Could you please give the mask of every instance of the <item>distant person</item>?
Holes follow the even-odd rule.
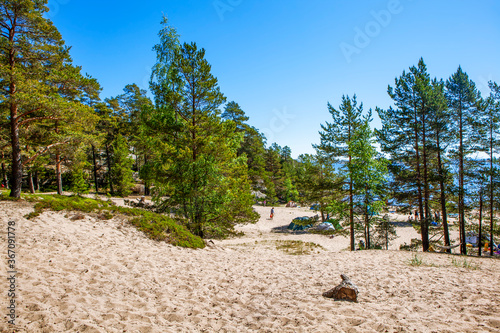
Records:
[[[419,211],[415,210],[415,220],[418,220],[419,217],[418,212]]]
[[[270,219],[272,220],[274,216],[274,207],[272,207],[270,215]]]

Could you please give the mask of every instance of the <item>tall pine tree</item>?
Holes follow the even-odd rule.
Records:
[[[420,221],[423,251],[427,251],[429,247],[428,226],[430,216],[429,199],[429,167],[428,159],[430,120],[430,113],[432,90],[424,61],[420,59],[418,65],[410,67],[409,72],[404,71],[400,77],[396,78],[394,87],[388,86],[388,94],[393,99],[396,108],[391,107],[387,110],[377,109],[380,118],[383,126],[381,130],[376,131],[378,139],[384,152],[390,154],[391,163],[389,167],[393,175],[393,186],[397,200],[409,203],[410,210],[415,204]]]
[[[355,129],[353,138],[349,143],[349,148],[352,153],[352,162],[349,170],[353,180],[356,196],[359,198],[357,203],[358,207],[362,208],[364,219],[364,224],[363,222],[365,243],[367,249],[371,248],[370,234],[372,225],[371,221],[372,217],[380,212],[385,204],[384,196],[385,192],[384,185],[387,172],[386,161],[378,156],[373,138],[373,132],[370,127],[371,109],[370,112],[360,125]]]
[[[142,116],[145,121],[144,134],[150,138],[148,143],[153,155],[147,166],[155,184],[155,199],[162,208],[174,210],[188,220],[188,226],[193,233],[202,237],[206,235],[222,235],[231,231],[235,223],[253,216],[251,207],[252,199],[245,157],[236,155],[244,135],[237,132],[235,123],[221,121],[219,108],[225,99],[219,88],[217,80],[211,73],[211,67],[205,58],[205,51],[197,47],[195,43],[187,44],[177,47],[177,43],[170,43],[174,29],[167,26],[164,20],[164,27],[160,36],[161,42],[156,46],[158,63],[154,67],[155,75],[151,83],[155,97],[155,107],[144,111]]]
[[[0,89],[2,100],[1,111],[4,119],[9,119],[11,153],[12,157],[11,165],[12,173],[11,180],[12,188],[10,196],[20,197],[23,172],[23,164],[28,165],[37,157],[50,151],[55,151],[56,167],[60,176],[61,153],[65,150],[60,146],[70,143],[74,144],[74,136],[82,133],[80,123],[86,122],[85,130],[91,130],[95,120],[92,116],[92,110],[87,106],[89,99],[95,99],[99,88],[96,80],[80,75],[80,68],[72,66],[69,54],[69,48],[65,46],[61,36],[50,20],[42,17],[48,10],[46,0],[37,1],[23,0],[5,0],[0,3],[0,78],[3,83]],[[42,138],[36,141],[40,145],[33,154],[28,156],[25,147],[33,147],[32,142],[26,142],[26,127],[41,126],[47,129]]]
[[[320,155],[331,159],[332,163],[342,163],[346,174],[348,175],[347,179],[349,202],[350,247],[351,251],[355,251],[354,218],[354,180],[351,172],[352,154],[349,144],[353,138],[355,130],[361,125],[363,108],[362,104],[358,105],[355,94],[352,99],[348,96],[343,96],[341,106],[337,110],[328,102],[328,109],[332,117],[332,121],[320,126],[322,130],[320,133],[321,143],[314,146]]]
[[[461,254],[466,254],[467,250],[465,236],[465,197],[466,193],[464,180],[465,172],[464,162],[472,150],[471,148],[473,143],[469,140],[472,136],[474,129],[473,121],[476,109],[478,98],[478,93],[475,84],[460,67],[457,70],[446,82],[446,96],[454,130],[459,141],[456,143],[457,149],[458,175],[458,208],[459,214],[460,248]]]

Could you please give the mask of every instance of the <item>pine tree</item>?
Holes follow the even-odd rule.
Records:
[[[114,192],[112,176],[112,144],[118,132],[118,117],[116,117],[115,110],[119,106],[115,99],[106,99],[104,103],[98,103],[95,107],[95,111],[99,119],[96,127],[98,135],[95,139],[95,141],[91,143],[93,152],[94,172],[95,182],[98,183],[97,174],[98,170],[105,169],[107,170],[103,176],[102,182],[106,184],[109,188],[110,192]],[[100,150],[103,150],[104,159],[105,161],[103,166],[98,165],[97,162],[101,154]]]
[[[227,103],[221,117],[226,120],[230,120],[235,122],[239,131],[241,131],[245,130],[245,126],[244,123],[250,119],[246,116],[244,111],[241,108],[238,103],[232,101],[228,103]]]
[[[265,141],[264,136],[255,128],[245,124],[244,137],[240,148],[238,151],[238,156],[244,155],[247,160],[248,175],[253,189],[259,191],[264,191],[265,185],[270,183],[269,175],[265,168],[266,166],[265,154],[266,156]]]
[[[430,199],[428,153],[430,142],[430,113],[432,93],[429,76],[424,61],[420,59],[418,65],[411,67],[408,73],[404,71],[400,77],[395,79],[395,87],[388,86],[388,94],[394,100],[396,108],[391,107],[387,110],[377,109],[383,125],[382,129],[376,132],[383,152],[390,154],[392,163],[388,166],[394,176],[392,187],[398,189],[395,194],[397,200],[408,202],[410,207],[416,202],[420,219],[423,251],[427,251],[429,247],[428,226],[430,215],[429,203]]]
[[[450,242],[447,211],[446,200],[447,191],[446,186],[451,180],[449,175],[450,173],[445,166],[444,160],[446,153],[446,149],[453,140],[453,137],[450,131],[449,120],[449,114],[446,99],[444,93],[444,81],[435,79],[432,82],[432,92],[431,107],[432,117],[431,124],[434,135],[434,141],[431,147],[435,155],[437,172],[437,181],[439,184],[439,204],[443,226],[443,233],[445,246],[450,246]],[[451,253],[451,249],[446,251]]]
[[[274,202],[278,199],[284,201],[285,191],[283,173],[281,161],[281,148],[278,144],[274,143],[266,150],[265,160],[266,166],[266,171],[268,178],[266,184],[267,189],[266,193],[268,202]]]
[[[384,246],[386,250],[388,250],[388,246],[392,240],[397,239],[397,233],[396,228],[393,223],[391,223],[388,215],[386,215],[382,218],[378,217],[375,220],[376,224],[375,228],[374,243],[373,241],[375,247],[380,246],[378,245]]]
[[[86,177],[85,170],[88,166],[85,154],[82,149],[75,154],[74,159],[72,165],[72,186],[71,190],[75,193],[79,195],[88,193],[88,186],[86,181]]]
[[[334,210],[332,206],[338,207],[341,206],[344,193],[342,187],[346,178],[335,173],[334,163],[320,155],[313,155],[305,154],[299,156],[299,167],[300,171],[297,185],[302,201],[308,204],[318,204],[323,223],[330,212],[334,214],[341,221],[344,217],[343,215],[344,209]]]
[[[458,148],[457,156],[458,162],[458,178],[459,182],[458,195],[459,225],[460,232],[461,254],[466,254],[467,251],[465,237],[465,188],[464,179],[465,171],[464,162],[471,150],[470,149],[472,143],[468,140],[472,135],[474,126],[472,121],[476,108],[478,97],[478,93],[474,83],[460,67],[446,82],[446,96],[448,101],[448,105],[452,114],[452,118],[454,129],[457,134],[458,140],[457,144]]]
[[[238,103],[233,101],[226,104],[224,111],[221,116],[225,121],[231,121],[235,123],[237,132],[243,132],[243,141],[240,148],[238,150],[238,157],[243,155],[247,158],[248,175],[253,189],[257,191],[263,191],[270,182],[270,175],[266,170],[265,157],[266,153],[265,146],[265,137],[255,128],[245,123],[250,119],[241,108]],[[274,199],[276,194],[273,189],[269,192]]]
[[[50,21],[42,16],[48,10],[46,0],[37,1],[21,0],[5,0],[0,3],[0,50],[1,56],[0,77],[3,83],[0,94],[3,98],[2,112],[7,111],[5,115],[9,120],[12,159],[11,196],[20,197],[23,165],[27,165],[42,154],[55,150],[57,172],[60,176],[61,152],[64,146],[75,143],[75,136],[79,136],[80,122],[86,122],[85,129],[91,131],[94,121],[90,108],[86,105],[90,99],[95,98],[99,87],[96,80],[80,75],[80,68],[72,65],[69,55],[69,48],[65,46],[60,34]],[[37,141],[40,145],[33,156],[23,157],[23,149],[27,146],[33,149],[33,144],[25,140],[25,128],[39,126],[49,129]]]
[[[354,185],[353,176],[350,171],[352,160],[352,153],[349,147],[349,143],[353,139],[355,129],[361,124],[363,108],[362,104],[358,106],[355,94],[352,99],[347,96],[342,96],[342,103],[337,111],[329,102],[328,109],[332,117],[332,122],[321,125],[322,130],[320,133],[321,141],[320,145],[314,146],[320,155],[330,159],[332,163],[343,161],[338,158],[346,158],[348,162],[344,164],[344,170],[348,176],[349,214],[350,236],[350,247],[351,251],[355,251],[354,218]]]
[[[490,96],[485,100],[480,100],[477,105],[478,117],[474,118],[480,122],[477,126],[481,129],[481,134],[479,139],[480,151],[487,152],[489,165],[486,174],[488,175],[489,203],[490,210],[489,214],[490,224],[490,244],[493,244],[494,207],[495,205],[494,199],[495,183],[498,183],[497,176],[498,178],[498,169],[494,167],[494,163],[495,155],[498,153],[500,144],[500,88],[495,82],[489,82],[489,86],[491,90]],[[490,246],[490,255],[493,256],[493,246]]]
[[[373,133],[370,127],[371,110],[361,125],[355,129],[352,139],[349,143],[349,148],[352,158],[349,171],[353,180],[355,195],[360,198],[357,203],[362,209],[364,217],[363,231],[365,240],[366,248],[371,249],[370,233],[371,225],[371,217],[379,213],[385,204],[384,201],[384,189],[385,177],[387,173],[386,161],[377,157],[378,154],[374,146]]]
[[[146,162],[151,152],[144,143],[145,139],[141,134],[140,125],[141,127],[141,111],[150,109],[153,105],[145,90],[141,89],[135,84],[130,84],[124,87],[124,93],[116,97],[119,107],[119,113],[115,115],[118,121],[117,125],[116,132],[124,136],[131,148],[134,156],[135,157],[133,169],[140,173],[142,167]],[[149,193],[150,180],[147,176],[145,179],[145,194],[148,195]]]
[[[130,151],[126,141],[122,135],[118,134],[115,139],[113,143],[113,167],[112,178],[114,185],[114,194],[124,197],[129,195],[132,191],[131,190],[134,185],[134,181],[132,175],[133,171],[132,170],[133,160],[130,156]]]
[[[211,67],[204,57],[205,53],[204,49],[198,49],[195,43],[185,43],[179,48],[173,47],[174,59],[168,63],[172,59],[164,55],[157,56],[159,64],[155,68],[169,68],[168,75],[156,80],[155,87],[161,87],[155,93],[156,107],[144,112],[143,117],[145,121],[144,135],[150,137],[148,144],[154,155],[146,167],[154,178],[156,190],[155,199],[163,209],[175,209],[177,213],[187,219],[190,230],[198,236],[211,235],[222,235],[232,230],[234,224],[253,215],[251,207],[252,201],[245,156],[236,156],[243,137],[242,133],[238,133],[234,122],[224,122],[220,117],[219,107],[225,100],[218,86],[217,80],[211,73]]]

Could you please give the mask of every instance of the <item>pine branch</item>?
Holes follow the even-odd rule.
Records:
[[[43,108],[37,108],[35,109],[34,109],[30,111],[25,112],[25,113],[18,116],[17,115],[17,119],[19,119],[28,115],[34,112],[41,110]]]
[[[27,123],[34,121],[50,119],[53,120],[61,120],[61,118],[51,116],[48,116],[44,117],[37,117],[31,118],[24,120],[19,123],[19,126],[21,126]]]
[[[58,142],[47,146],[38,152],[27,160],[22,163],[23,166],[28,164],[30,163],[39,156],[43,154],[53,147],[68,143],[69,141],[69,139],[62,142]]]

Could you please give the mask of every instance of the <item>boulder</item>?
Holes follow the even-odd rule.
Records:
[[[345,274],[341,274],[342,281],[339,285],[332,289],[323,293],[322,295],[328,298],[332,298],[336,300],[345,300],[355,302],[357,302],[358,289],[356,285],[352,282],[350,280]]]

